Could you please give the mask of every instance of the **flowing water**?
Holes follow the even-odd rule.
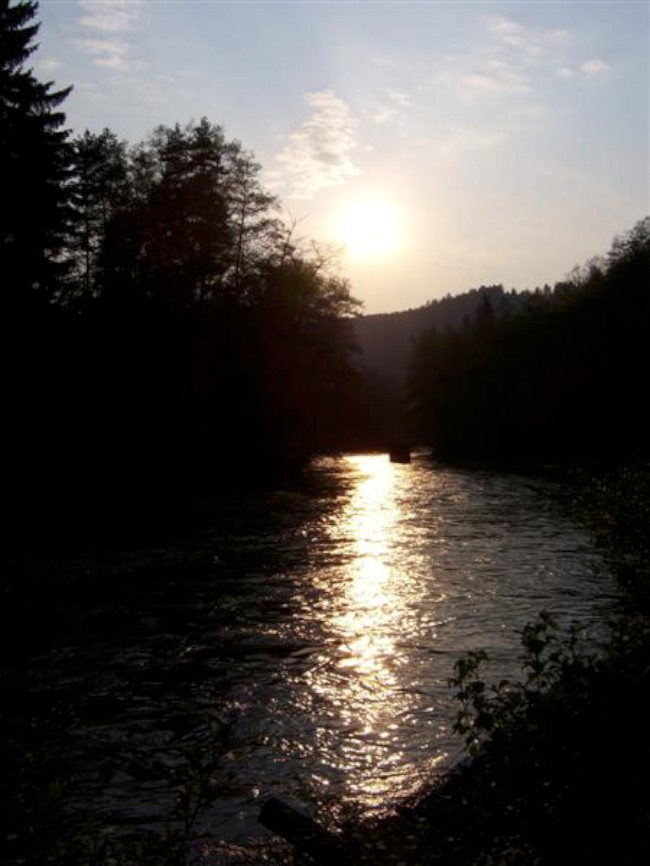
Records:
[[[558,484],[540,478],[440,468],[419,453],[410,465],[391,464],[384,454],[316,459],[300,483],[277,491],[228,493],[192,538],[175,537],[161,547],[107,553],[49,566],[65,589],[59,602],[49,579],[50,602],[47,622],[26,623],[25,642],[31,647],[28,666],[20,672],[21,692],[55,717],[49,747],[60,755],[62,775],[72,778],[73,799],[115,824],[157,825],[169,810],[189,753],[213,759],[212,805],[201,814],[201,828],[217,837],[237,840],[259,831],[255,820],[268,794],[305,801],[334,795],[371,809],[399,800],[458,757],[459,745],[451,731],[456,708],[448,683],[456,659],[470,649],[484,649],[491,655],[491,676],[518,676],[519,630],[544,608],[563,621],[578,620],[596,639],[616,602],[615,582],[585,531],[558,506]]]

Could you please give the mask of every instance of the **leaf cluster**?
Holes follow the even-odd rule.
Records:
[[[455,662],[454,675],[450,680],[450,687],[455,689],[460,706],[454,726],[454,731],[463,738],[468,753],[475,757],[484,753],[487,745],[496,739],[504,740],[526,728],[529,734],[542,733],[536,730],[552,704],[570,699],[578,704],[586,695],[587,686],[598,664],[593,656],[580,651],[580,630],[574,624],[567,635],[562,634],[556,621],[548,612],[543,610],[535,621],[526,625],[521,633],[522,652],[520,663],[523,676],[521,681],[513,683],[504,678],[496,684],[489,684],[481,676],[483,666],[489,660],[485,651],[473,651]]]

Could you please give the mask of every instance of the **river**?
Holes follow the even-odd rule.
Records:
[[[61,774],[72,779],[71,798],[108,822],[155,827],[169,810],[189,752],[212,758],[212,804],[200,814],[201,829],[217,838],[241,840],[260,831],[255,819],[269,794],[302,802],[340,796],[368,811],[398,801],[457,759],[460,745],[451,731],[456,709],[448,683],[456,659],[470,649],[485,649],[491,656],[490,677],[517,677],[520,629],[544,608],[564,623],[576,619],[596,641],[617,601],[615,582],[587,533],[558,503],[559,484],[539,477],[438,467],[422,452],[409,465],[391,464],[385,455],[346,455],[316,459],[299,482],[275,491],[233,491],[213,505],[199,532],[169,537],[164,544],[100,551],[46,566],[66,588],[52,596],[46,623],[27,625],[28,663],[22,662],[20,693],[56,717],[48,747],[60,755]]]

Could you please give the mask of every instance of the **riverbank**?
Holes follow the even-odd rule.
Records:
[[[525,629],[522,638],[522,682],[488,687],[481,678],[482,653],[474,653],[458,661],[454,683],[459,701],[457,729],[465,738],[468,759],[459,769],[389,817],[373,822],[343,822],[340,827],[350,862],[418,866],[575,866],[581,864],[644,866],[650,861],[650,746],[647,735],[650,712],[650,467],[638,466],[592,479],[583,486],[578,504],[601,544],[607,547],[625,593],[625,610],[602,657],[581,653],[576,634],[562,634],[551,618],[543,616]]]
[[[413,804],[380,821],[342,827],[351,862],[454,866],[558,866],[562,864],[622,864],[640,866],[650,861],[648,774],[650,758],[646,735],[650,694],[647,672],[647,635],[643,643],[626,640],[604,660],[563,660],[551,675],[552,681],[539,688],[529,680],[520,688],[484,696],[479,678],[466,682],[474,698],[476,732],[485,736],[472,761],[433,788]]]

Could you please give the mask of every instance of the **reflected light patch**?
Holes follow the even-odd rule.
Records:
[[[355,495],[343,517],[346,533],[351,538],[354,555],[342,611],[334,621],[345,638],[345,647],[350,654],[345,661],[345,665],[354,669],[362,676],[369,677],[375,686],[378,675],[387,683],[393,677],[385,662],[392,657],[394,650],[393,642],[386,637],[386,625],[394,617],[399,601],[391,584],[391,570],[386,562],[395,515],[393,506],[393,468],[384,455],[360,455],[351,459],[365,477],[360,482]]]
[[[401,688],[404,657],[400,642],[409,640],[421,623],[421,610],[416,601],[422,590],[404,569],[403,552],[398,553],[396,542],[403,537],[406,515],[401,504],[404,468],[390,463],[387,454],[346,455],[345,459],[356,481],[339,512],[332,515],[328,535],[345,554],[336,570],[336,592],[332,592],[331,572],[325,571],[322,579],[328,581],[328,603],[314,610],[329,636],[334,651],[308,673],[308,681],[313,694],[317,695],[320,714],[328,707],[330,726],[340,731],[336,738],[320,744],[331,765],[344,774],[348,791],[368,803],[379,804],[395,785],[417,788],[421,779],[403,752],[403,738],[422,699]],[[381,767],[386,775],[376,775]]]
[[[386,582],[389,572],[386,566],[372,556],[366,556],[359,561],[358,570],[352,583],[349,588],[349,595],[351,600],[361,607],[370,609],[379,607],[391,599],[382,590],[382,585]]]

